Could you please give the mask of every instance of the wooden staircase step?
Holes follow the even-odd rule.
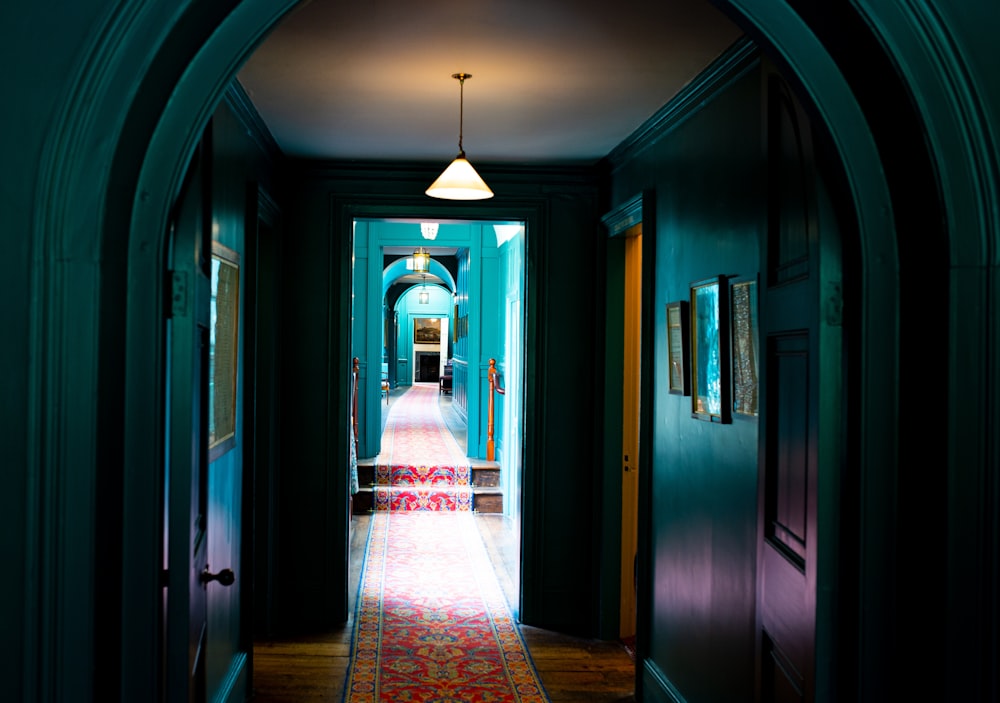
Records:
[[[503,514],[503,495],[499,488],[474,488],[473,493],[473,510],[479,513],[496,514]]]
[[[499,514],[503,513],[503,495],[500,486],[500,467],[498,462],[491,462],[475,458],[470,459],[471,481],[473,492],[473,510],[480,513]],[[367,458],[358,461],[359,492],[353,496],[352,509],[355,514],[364,514],[372,511],[374,506],[373,486],[375,479],[375,458]]]
[[[482,459],[470,459],[472,490],[472,509],[480,513],[503,514],[503,492],[500,487],[500,464],[494,461],[486,461]],[[375,458],[358,460],[358,484],[361,488],[352,499],[354,513],[359,514],[371,512],[376,504],[372,487],[375,482]]]

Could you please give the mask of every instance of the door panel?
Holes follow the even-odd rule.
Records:
[[[205,701],[205,646],[207,611],[206,590],[200,580],[207,563],[207,482],[208,460],[207,445],[208,409],[207,403],[209,320],[209,250],[205,163],[204,145],[196,151],[172,223],[170,260],[171,306],[167,323],[167,423],[166,492],[167,598],[166,697],[168,701]]]
[[[804,569],[810,520],[809,501],[810,483],[808,474],[809,466],[808,424],[810,420],[809,395],[809,339],[807,335],[774,335],[771,339],[768,381],[771,385],[770,419],[775,436],[770,445],[775,454],[767,462],[769,494],[767,498],[765,538],[771,546],[781,552],[799,569]]]
[[[835,384],[825,388],[819,376],[819,273],[814,165],[808,119],[783,80],[776,73],[765,71],[765,139],[768,167],[768,231],[763,243],[764,272],[760,314],[764,352],[759,443],[760,481],[760,513],[758,555],[758,681],[761,702],[814,701],[818,543],[817,539],[818,437],[820,389],[835,396],[839,393]]]
[[[244,444],[243,440],[242,383],[242,293],[243,264],[241,254],[213,240],[212,245],[210,376],[208,386],[209,407],[208,530],[208,571],[205,584],[207,595],[206,672],[206,691],[210,700],[231,700],[245,685],[244,672],[248,657],[241,616],[243,591],[241,550],[242,542]]]
[[[238,252],[213,241],[211,125],[195,153],[172,219],[168,259],[171,303],[167,318],[167,427],[165,538],[166,550],[166,636],[165,691],[167,700],[191,702],[243,699],[248,658],[244,626],[241,582],[243,492],[241,328],[240,259]],[[229,236],[238,236],[242,246],[242,229],[228,228]]]

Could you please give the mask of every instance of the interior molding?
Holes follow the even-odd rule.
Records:
[[[685,699],[655,663],[648,659],[643,659],[641,665],[642,694],[644,700],[653,701],[653,703],[687,703]]]
[[[227,87],[224,96],[225,102],[232,110],[236,117],[246,128],[249,135],[270,160],[274,161],[285,156],[243,87],[235,77]]]
[[[610,164],[612,173],[637,156],[661,137],[676,128],[729,85],[750,71],[759,62],[759,51],[756,44],[745,35],[735,42],[686,86],[672,99],[609,153],[605,161]]]
[[[621,235],[636,225],[641,223],[643,219],[643,203],[649,195],[644,192],[638,194],[602,217],[602,221],[608,230],[609,237],[615,237]]]
[[[942,169],[951,174],[950,182],[964,182],[964,190],[972,194],[975,201],[966,207],[949,208],[951,218],[961,217],[962,222],[952,221],[949,226],[954,229],[967,227],[977,220],[984,239],[949,237],[953,264],[967,266],[981,266],[983,253],[1000,250],[1000,160],[988,158],[988,154],[997,155],[1000,138],[995,125],[990,122],[989,113],[969,62],[948,23],[930,3],[904,0],[891,6],[873,8],[870,2],[859,2],[859,11],[881,39],[898,55],[906,54],[910,60],[907,78],[914,83],[918,82],[915,76],[941,76],[940,81],[920,81],[918,99],[935,152],[950,154],[960,145],[964,158],[941,159]],[[961,136],[957,141],[944,125],[949,121],[942,113],[947,113]],[[918,53],[909,48],[911,43],[926,48]],[[930,68],[925,68],[914,60],[915,56],[923,59]],[[939,91],[939,97],[927,97]],[[995,235],[991,241],[989,231]]]
[[[97,547],[90,528],[99,509],[92,489],[110,466],[100,466],[92,437],[98,435],[86,404],[99,402],[95,375],[78,372],[82,368],[96,368],[100,362],[98,335],[60,335],[59,329],[98,329],[103,272],[93,259],[92,242],[79,235],[86,230],[101,231],[107,226],[104,214],[88,197],[106,190],[109,174],[103,164],[106,153],[96,153],[90,139],[103,119],[125,113],[127,90],[117,82],[137,83],[136,73],[123,78],[114,68],[137,63],[134,40],[139,25],[159,23],[150,16],[162,9],[140,1],[118,2],[99,24],[82,50],[54,126],[40,159],[37,203],[32,216],[32,266],[28,344],[33,362],[29,379],[25,502],[24,637],[24,699],[67,700],[94,685],[94,652],[68,650],[60,644],[96,627],[87,606],[94,602],[95,562],[89,557]],[[77,583],[71,594],[59,596],[64,583]],[[68,495],[90,496],[85,500],[66,501]],[[142,50],[155,53],[156,47],[145,46]]]
[[[159,464],[163,449],[162,391],[159,381],[163,366],[161,328],[149,324],[163,309],[164,244],[169,215],[195,144],[241,62],[259,41],[295,4],[294,0],[244,0],[221,18],[191,18],[191,33],[205,32],[193,54],[185,53],[191,46],[156,47],[142,42],[143,30],[128,34],[133,41],[116,65],[133,65],[147,70],[138,79],[145,100],[162,100],[162,113],[156,114],[119,108],[122,91],[95,92],[106,113],[126,116],[125,123],[112,143],[116,145],[110,179],[130,186],[108,190],[91,181],[73,184],[58,205],[79,221],[81,212],[91,209],[78,204],[82,198],[97,198],[106,219],[110,213],[122,220],[119,227],[99,226],[103,248],[122,248],[127,258],[127,278],[121,283],[124,290],[123,406],[123,457],[121,534],[122,542],[121,572],[128,583],[121,590],[121,647],[119,658],[121,699],[155,701],[162,654],[157,641],[162,619],[161,604],[147,594],[159,592],[160,571],[157,554],[150,547],[163,539],[163,524],[157,517],[162,498],[157,474],[142,468]],[[148,3],[143,7],[171,13],[165,18],[142,16],[144,30],[155,24],[167,32],[174,30],[184,14],[175,7],[166,9],[161,3]],[[160,75],[148,72],[154,58],[182,71],[183,76],[173,84],[165,84]],[[94,159],[83,153],[67,169],[67,173],[87,172]],[[85,578],[86,572],[73,574],[76,579]]]

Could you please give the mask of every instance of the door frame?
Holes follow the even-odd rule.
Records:
[[[208,420],[209,320],[210,274],[212,255],[211,214],[212,144],[210,128],[195,154],[173,217],[167,242],[172,304],[164,313],[163,323],[169,347],[165,352],[165,451],[163,472],[165,503],[161,512],[164,550],[164,645],[166,652],[163,677],[163,693],[168,701],[202,700],[206,697],[208,640],[208,592],[201,573],[207,571],[210,546]]]
[[[601,596],[599,632],[601,637],[615,640],[620,634],[623,497],[622,477],[624,411],[621,401],[624,391],[622,373],[624,349],[621,343],[625,333],[625,285],[626,263],[625,240],[635,226],[641,226],[644,235],[642,245],[642,272],[643,290],[640,301],[640,378],[652,378],[655,283],[655,241],[654,192],[644,189],[603,216],[602,221],[607,232],[605,370],[605,408],[603,462],[604,471],[600,478],[602,499],[601,547],[606,555],[601,565]],[[650,493],[641,487],[650,469],[652,404],[654,396],[652,384],[640,385],[638,422],[639,472],[639,495],[637,501],[637,552],[635,570],[636,594],[636,641],[643,640],[639,592],[646,561],[643,536],[649,528],[648,509],[641,502]]]
[[[347,303],[347,310],[332,310],[331,315],[340,315],[338,326],[347,351],[330,356],[330,377],[338,377],[337,359],[347,359],[351,349],[351,304],[353,288],[354,221],[359,220],[446,220],[467,223],[517,221],[523,222],[523,272],[521,296],[522,327],[521,332],[522,379],[536,374],[537,356],[532,350],[537,348],[539,305],[535,292],[543,288],[537,272],[539,267],[529,265],[537,254],[531,244],[533,237],[542,238],[541,224],[545,210],[544,203],[535,201],[506,202],[501,195],[487,205],[454,203],[444,206],[420,196],[372,196],[369,192],[351,195],[339,194],[331,198],[332,237],[341,239],[348,254],[333,255],[331,263],[331,280],[340,282],[340,290],[331,285],[331,296]],[[524,506],[533,502],[531,481],[525,479],[527,466],[541,466],[541,460],[531,460],[539,451],[540,443],[533,439],[544,434],[538,430],[526,432],[527,438],[520,443],[520,456],[512,463],[519,467],[521,493],[517,512],[520,519],[517,550],[520,555],[517,612],[522,614],[524,597],[523,576],[527,559],[542,560],[539,545],[525,547],[524,535],[534,528],[526,516]],[[533,384],[525,382],[519,401],[522,406],[522,423],[526,429],[539,422],[533,399],[537,392]],[[370,313],[385,316],[382,307],[385,299],[380,296],[378,305],[369,305]],[[478,377],[480,364],[470,360],[469,382]],[[384,289],[381,276],[377,282],[368,281],[369,292]],[[381,261],[383,244],[379,243],[379,266],[369,265],[368,271],[384,271]],[[480,396],[469,394],[470,404],[485,399],[485,389]],[[477,357],[483,351],[474,345],[471,353]]]
[[[214,40],[189,60],[184,79],[173,88],[174,99],[159,120],[139,165],[135,199],[130,205],[131,220],[127,228],[130,266],[126,349],[127,407],[138,411],[125,413],[139,432],[126,434],[132,440],[156,435],[148,425],[148,384],[142,379],[153,377],[161,364],[156,341],[142,323],[160,305],[159,294],[149,295],[148,282],[159,277],[150,267],[160,262],[149,248],[148,233],[161,231],[185,160],[239,60],[292,3],[248,0],[219,22]],[[788,8],[780,7],[763,13],[748,7],[746,15],[765,26],[781,26],[784,31],[770,38],[772,48],[785,57],[807,57],[802,63],[789,59],[790,65],[805,67],[824,113],[834,126],[834,138],[848,165],[858,209],[862,244],[888,250],[893,256],[873,258],[868,284],[875,293],[868,302],[867,330],[893,330],[896,296],[892,223],[881,207],[889,199],[874,141],[868,136],[863,115],[844,79],[805,23]],[[428,217],[482,217],[482,207],[432,208],[416,198],[365,198],[334,204],[334,235],[348,231],[352,217],[414,216],[426,212]],[[331,280],[340,281],[339,303],[345,310],[330,310],[340,320],[349,320],[350,237],[339,236],[341,269],[331,270]],[[491,217],[524,220],[531,232],[543,235],[544,206],[536,201],[525,207],[490,210]],[[126,566],[144,563],[143,551],[151,543],[148,530],[132,530],[129,523],[143,524],[133,516],[124,518],[129,537],[122,558]],[[537,282],[529,281],[526,289],[528,310],[526,379],[534,377],[533,340],[538,338],[536,307]],[[149,653],[123,648],[123,667],[128,679],[140,685],[142,672],[155,672],[156,660]],[[149,503],[149,487],[139,478],[127,476],[124,502],[138,510]],[[541,521],[530,476],[525,483],[524,536],[534,521]],[[347,360],[350,351],[347,323],[332,334],[330,358]],[[542,555],[532,552],[532,543],[522,540],[522,580],[531,578],[532,569],[541,570]],[[525,467],[535,452],[532,413],[535,384],[527,384],[526,425],[529,429]],[[895,396],[894,375],[885,372],[878,379],[869,398]],[[886,464],[895,461],[891,446],[871,444],[865,460]],[[336,429],[347,426],[346,414],[341,424],[331,428],[335,455],[348,456],[347,436]],[[870,428],[891,437],[892,416],[873,412]],[[347,382],[331,391],[331,408],[347,408]],[[343,545],[328,557],[335,562],[347,562],[349,530],[345,526]],[[139,465],[149,449],[129,441],[126,454]],[[332,498],[347,504],[347,483],[334,489]],[[126,642],[141,637],[130,623],[126,627]],[[879,366],[891,367],[893,356],[883,352]],[[530,261],[538,249],[529,242],[525,253]],[[132,603],[137,612],[149,612],[148,604]],[[115,194],[107,194],[108,211],[114,208]],[[529,613],[533,605],[525,602],[522,612]],[[336,379],[339,366],[330,369]],[[529,275],[538,268],[529,265]]]
[[[39,256],[31,292],[32,319],[43,321],[50,334],[32,330],[32,388],[63,388],[65,397],[95,399],[99,369],[102,382],[119,381],[123,397],[87,401],[123,420],[126,431],[95,428],[93,417],[71,404],[33,407],[28,446],[45,447],[46,438],[62,437],[62,453],[31,452],[28,491],[39,505],[28,510],[27,525],[38,527],[28,567],[41,575],[38,591],[24,604],[28,623],[43,622],[46,603],[54,603],[51,619],[60,625],[44,631],[30,624],[25,667],[39,681],[63,681],[58,691],[75,691],[92,681],[93,658],[57,646],[68,628],[94,632],[85,604],[94,603],[93,577],[96,568],[68,555],[94,547],[83,538],[98,524],[97,540],[109,536],[121,561],[120,601],[113,599],[121,647],[121,687],[126,698],[150,700],[161,652],[149,634],[158,628],[160,570],[156,556],[160,527],[155,513],[162,500],[156,478],[147,471],[162,455],[162,390],[156,382],[163,367],[163,339],[150,325],[164,305],[162,245],[167,215],[198,134],[227,82],[259,40],[296,3],[292,0],[244,0],[227,15],[203,18],[191,24],[182,41],[151,43],[148,37],[166,37],[185,20],[175,5],[132,2],[121,11],[133,11],[136,19],[100,36],[73,81],[93,88],[67,90],[48,150],[42,156],[33,227],[51,248]],[[862,334],[862,350],[866,384],[858,406],[864,416],[861,468],[895,466],[896,409],[879,403],[879,398],[895,398],[897,260],[892,218],[879,208],[891,200],[874,140],[868,137],[864,117],[842,74],[809,28],[791,9],[753,0],[718,2],[758,29],[761,42],[781,55],[820,105],[847,168],[858,215],[860,244],[865,265]],[[997,177],[963,170],[969,163],[988,168],[966,152],[963,158],[941,161],[949,177],[942,177],[950,231],[971,233],[957,244],[973,247],[990,232],[989,214]],[[975,103],[974,76],[962,73],[957,84],[942,79],[935,91],[953,91],[958,100],[929,100],[920,113],[940,112],[930,148],[935,155],[947,153],[947,144],[976,145],[990,130]],[[871,613],[892,605],[889,584],[878,584],[893,535],[874,508],[891,502],[893,486],[888,471],[871,475],[864,518],[872,518],[865,561],[870,574],[862,586]],[[905,48],[906,36],[926,35],[925,16],[871,18],[866,26],[899,35],[884,51],[904,65],[927,60],[925,85],[949,73],[943,55]],[[59,509],[59,487],[120,482],[121,516],[98,521],[95,500]],[[60,253],[78,249],[83,231],[101,252],[117,252],[98,273],[90,269],[70,292],[65,270],[75,265]],[[115,148],[110,170],[94,178],[95,133]],[[123,309],[105,308],[99,324],[92,301],[109,291]],[[177,69],[185,77],[174,85],[148,69],[153,65]],[[966,402],[962,413],[972,427],[987,401]],[[954,324],[953,339],[976,330],[971,314]],[[72,320],[96,330],[84,340],[58,330],[73,329]],[[138,93],[146,105],[159,101],[164,111],[128,110]],[[56,598],[65,583],[80,583],[72,597]],[[966,192],[982,207],[953,207]],[[987,466],[969,445],[967,466]],[[888,644],[872,639],[866,646],[876,653]],[[120,452],[102,448],[125,438]],[[128,66],[136,72],[107,70],[108,66]],[[134,184],[134,188],[108,187],[108,182]]]

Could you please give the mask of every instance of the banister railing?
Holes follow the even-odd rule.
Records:
[[[353,439],[356,448],[358,443],[358,402],[359,370],[360,362],[358,357],[354,357],[352,369],[352,405],[351,418],[353,434]]]
[[[496,360],[492,357],[489,361],[489,366],[487,374],[488,378],[488,389],[487,440],[487,461],[495,461],[494,418],[494,392],[504,395],[506,390],[499,386],[500,373],[496,368]]]

